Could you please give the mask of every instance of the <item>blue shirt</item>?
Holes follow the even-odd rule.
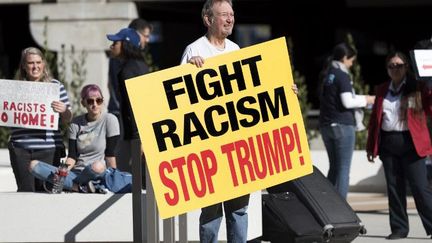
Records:
[[[322,92],[320,96],[320,116],[319,121],[321,126],[329,125],[332,123],[338,123],[348,125],[355,125],[354,110],[345,108],[343,105],[340,97],[341,93],[349,92],[353,92],[353,88],[351,83],[351,79],[348,73],[345,72],[339,68],[331,67],[325,78],[323,82]]]

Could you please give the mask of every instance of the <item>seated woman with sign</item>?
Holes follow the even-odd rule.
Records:
[[[97,85],[92,84],[84,87],[81,92],[81,103],[87,110],[86,114],[74,118],[69,128],[69,153],[66,161],[69,171],[64,182],[64,189],[77,192],[96,192],[92,180],[102,180],[102,184],[110,174],[114,174],[116,166],[115,149],[120,135],[118,119],[112,114],[103,111],[103,98],[101,90]],[[57,172],[57,168],[51,165],[38,160],[32,160],[30,163],[30,171],[35,177],[48,182],[46,185],[52,185]],[[130,186],[131,180],[131,174],[122,172],[124,176],[128,177],[127,182],[125,186]]]
[[[11,134],[8,146],[11,164],[15,176],[18,192],[26,192],[39,191],[43,190],[42,182],[34,178],[29,172],[27,168],[31,160],[42,160],[55,165],[59,164],[61,158],[65,156],[65,147],[63,143],[62,135],[60,129],[55,130],[33,129],[18,127],[10,128]],[[60,120],[63,124],[67,124],[71,121],[72,115],[68,97],[65,88],[62,83],[52,77],[45,57],[39,48],[29,47],[22,51],[20,60],[19,69],[14,80],[19,80],[36,82],[55,83],[59,85],[59,99],[51,103],[51,108],[60,115]]]

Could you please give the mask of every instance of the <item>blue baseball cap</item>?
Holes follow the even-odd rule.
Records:
[[[106,35],[108,40],[113,41],[127,41],[133,45],[134,46],[139,48],[140,46],[140,37],[138,33],[134,29],[130,28],[122,28],[118,33],[114,34],[108,34]]]

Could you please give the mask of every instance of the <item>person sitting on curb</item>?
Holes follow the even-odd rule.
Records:
[[[64,189],[76,192],[95,192],[94,186],[91,181],[102,179],[107,172],[107,167],[116,169],[116,163],[115,150],[120,133],[118,120],[113,114],[105,112],[103,108],[104,99],[100,88],[94,84],[84,86],[81,92],[81,104],[87,109],[87,113],[73,119],[69,127],[69,152],[66,161],[69,172],[66,177],[64,183]],[[35,177],[45,181],[45,185],[53,185],[58,168],[44,162],[37,160],[32,160],[29,167],[30,171]]]

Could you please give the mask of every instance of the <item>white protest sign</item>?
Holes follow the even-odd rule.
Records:
[[[415,68],[419,77],[422,78],[432,77],[432,50],[426,49],[422,50],[414,50],[414,54]]]
[[[55,100],[59,100],[59,85],[55,83],[37,82],[0,79],[0,126],[13,127],[20,127],[34,129],[57,130],[58,126],[59,114],[53,111],[50,104]]]

